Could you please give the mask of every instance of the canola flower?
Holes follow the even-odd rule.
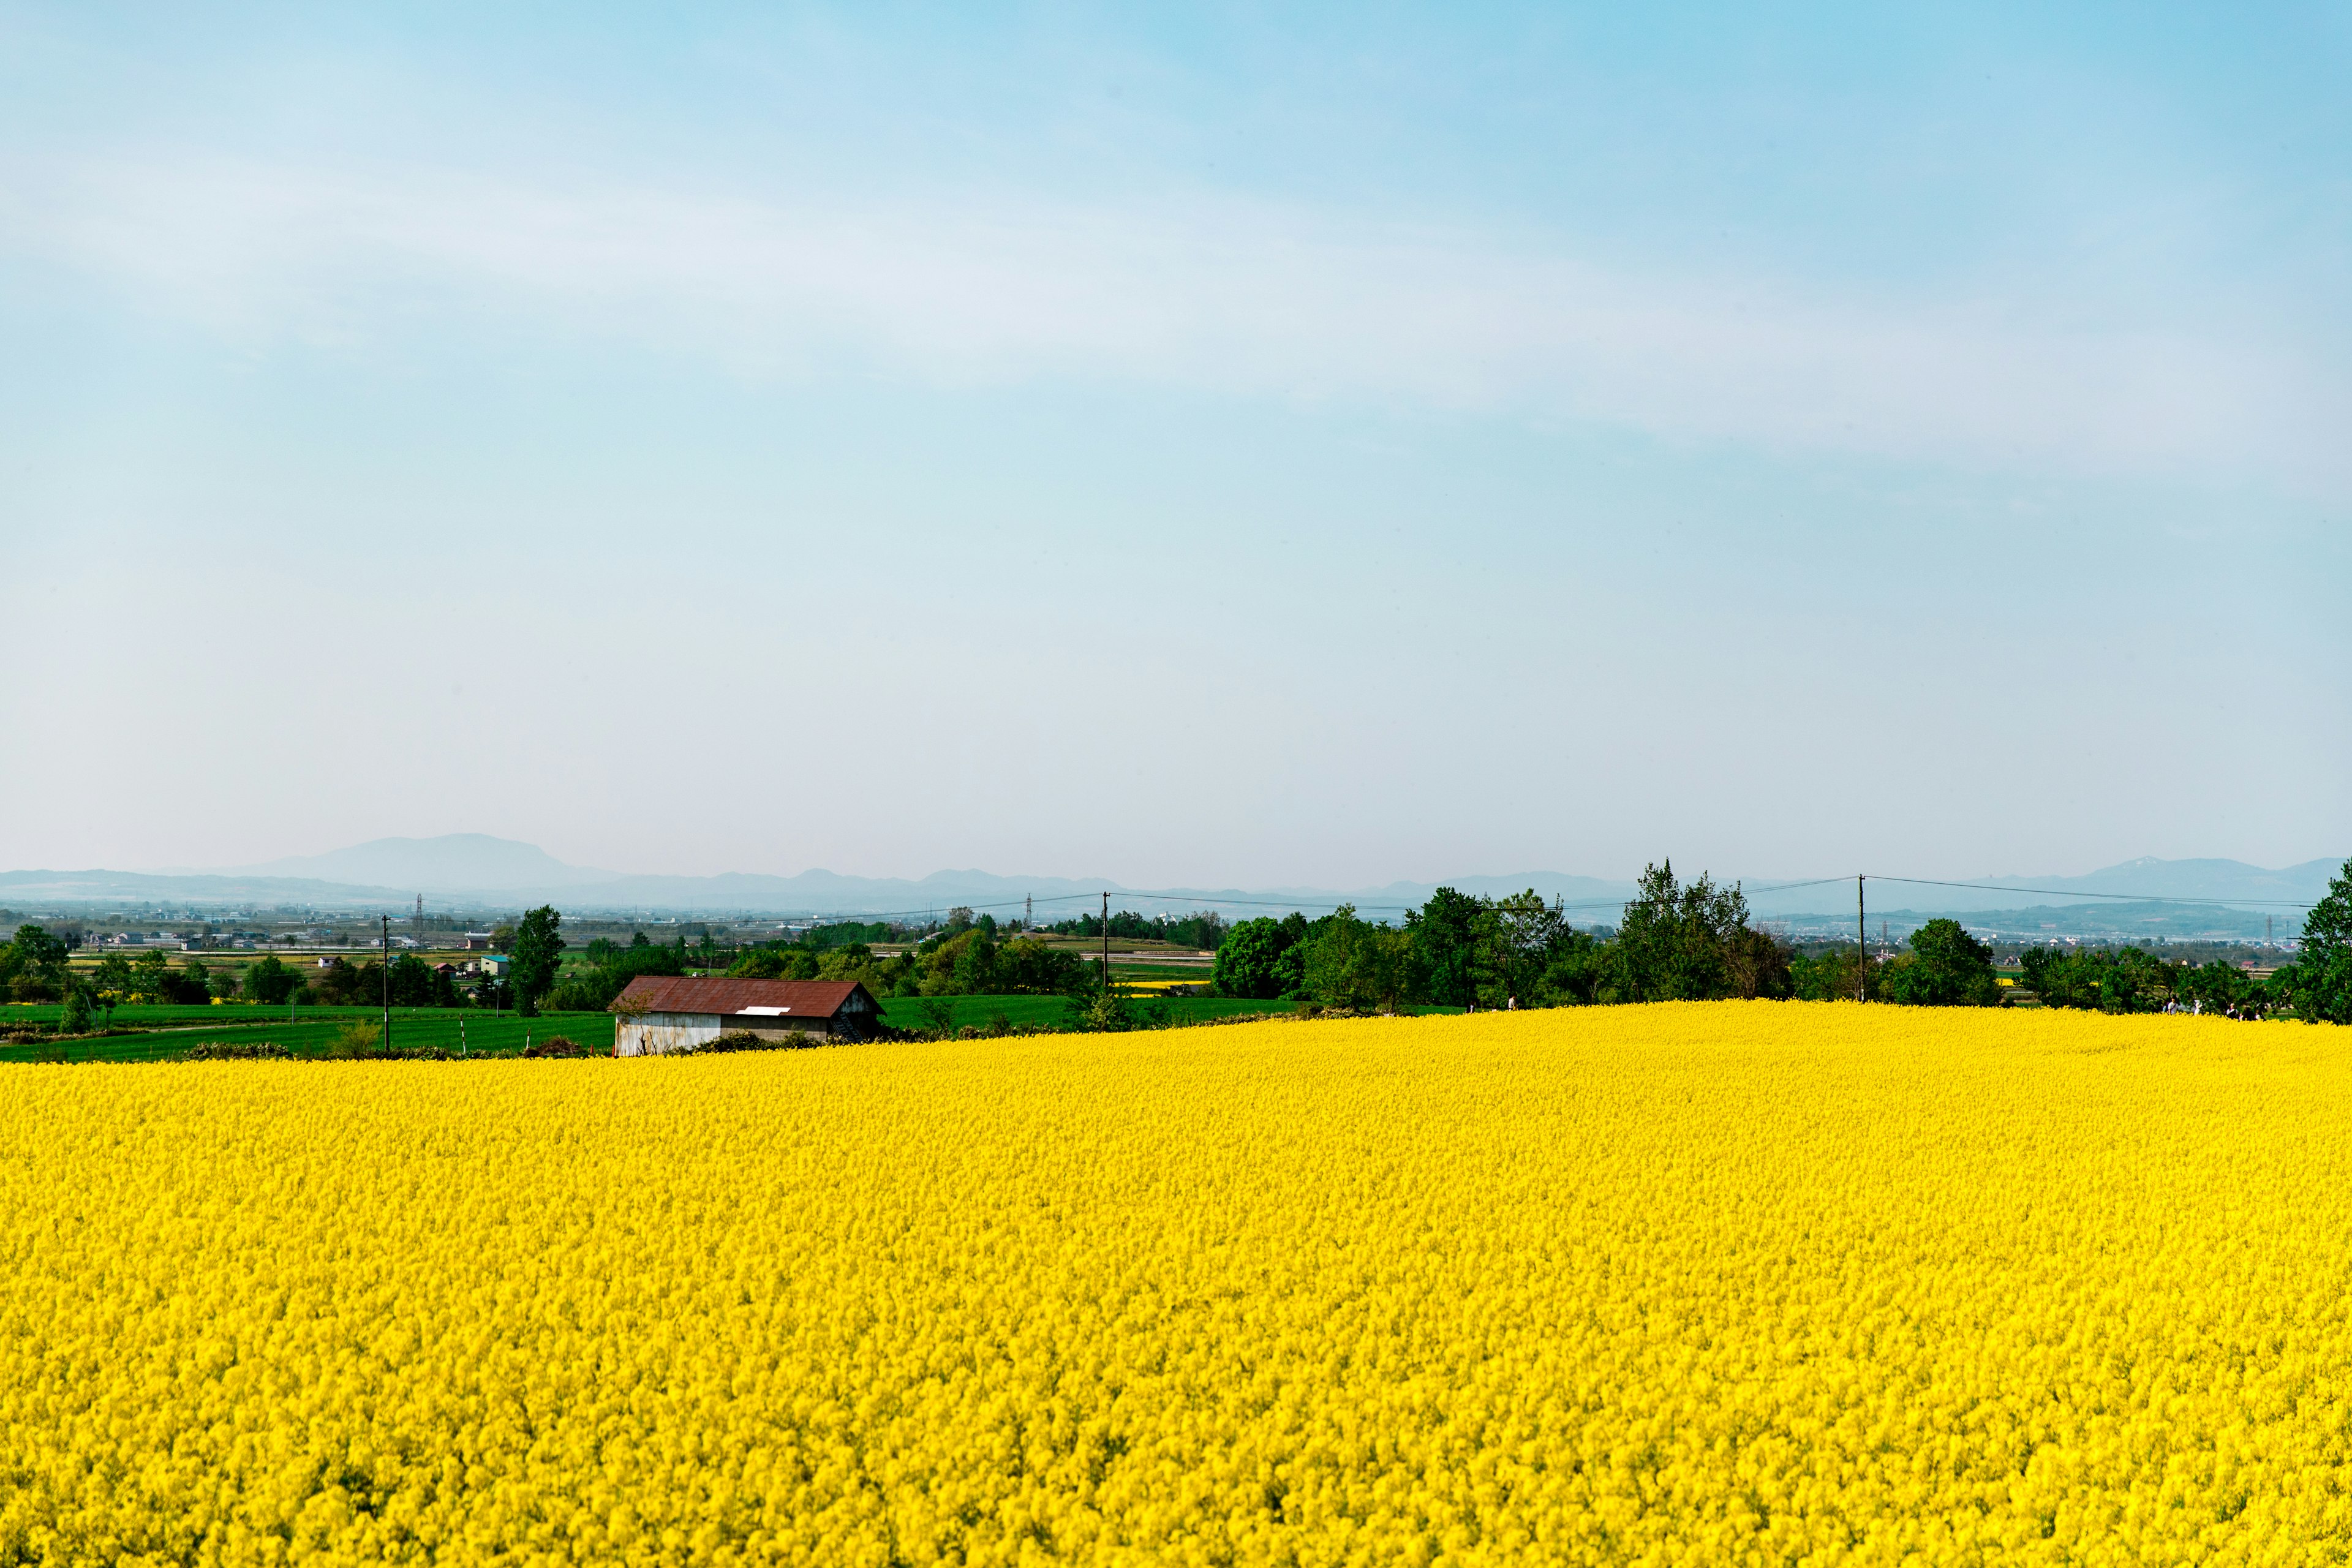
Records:
[[[2352,1550],[2352,1037],[2295,1024],[1752,1003],[1359,1021],[627,1061],[16,1067],[0,1079],[0,1563],[2324,1563]]]

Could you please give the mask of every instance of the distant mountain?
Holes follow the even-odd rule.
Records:
[[[2328,881],[2343,866],[2342,858],[2321,858],[2274,870],[2228,859],[2167,860],[2145,857],[2080,876],[2028,877],[2007,875],[1935,881],[1873,875],[1865,889],[1869,904],[1949,913],[2018,909],[2022,904],[2105,902],[2117,898],[2218,900],[2258,909],[2286,903],[2312,904],[2325,896]],[[1774,892],[1770,882],[1752,883],[1747,891],[1751,908],[1768,914],[1852,913],[1855,890],[1851,878],[1825,885]]]
[[[316,856],[290,858],[232,869],[228,874],[321,880],[339,884],[407,888],[424,893],[532,891],[610,880],[617,874],[566,865],[533,845],[478,834],[454,834],[429,838],[387,837]]]
[[[209,872],[17,871],[0,873],[0,902],[17,908],[84,904],[250,906],[366,910],[401,908],[421,894],[431,907],[505,911],[550,901],[569,912],[917,916],[959,905],[1009,912],[1032,899],[1041,921],[1098,910],[1101,892],[1138,913],[1213,908],[1236,918],[1297,908],[1320,912],[1345,901],[1379,919],[1424,903],[1439,884],[1406,880],[1351,890],[1301,887],[1135,889],[1107,880],[1006,876],[973,869],[941,871],[918,879],[857,878],[818,869],[788,877],[743,873],[695,877],[626,874],[567,865],[530,844],[468,833],[432,838],[385,838],[328,853]],[[1881,910],[1962,915],[2033,906],[2105,904],[2094,894],[2232,900],[2301,922],[2283,903],[2316,902],[2341,862],[2325,858],[2275,870],[2220,859],[2166,861],[2145,858],[2078,877],[1992,877],[1940,883],[1874,877],[1867,889],[1874,921]],[[1471,894],[1499,895],[1528,889],[1564,902],[1577,923],[1612,923],[1633,883],[1550,872],[1455,877],[1446,884]],[[1751,909],[1759,918],[1851,917],[1854,884],[1843,879],[1794,888],[1769,879],[1745,883]],[[2116,930],[2148,917],[2124,915],[2117,904]]]
[[[228,873],[132,873],[102,869],[71,870],[34,869],[0,872],[0,905],[17,909],[94,905],[141,907],[173,906],[264,908],[320,906],[335,910],[404,906],[414,895],[411,890],[351,886],[311,879],[257,877]]]

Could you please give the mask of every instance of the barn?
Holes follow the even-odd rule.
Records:
[[[662,1055],[707,1044],[722,1034],[748,1031],[779,1046],[811,1045],[869,1038],[880,1022],[881,1007],[860,983],[783,981],[713,976],[637,976],[619,995],[614,1056]]]

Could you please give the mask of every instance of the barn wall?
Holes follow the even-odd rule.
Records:
[[[720,1020],[715,1015],[650,1013],[636,1020],[622,1018],[616,1026],[614,1055],[620,1057],[666,1054],[696,1047],[716,1038],[720,1032]]]

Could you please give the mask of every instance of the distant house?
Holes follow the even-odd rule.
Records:
[[[478,962],[478,973],[493,976],[502,976],[508,973],[512,962],[509,954],[485,954]]]
[[[460,950],[473,952],[488,952],[494,933],[468,931],[463,934],[458,944]]]
[[[719,976],[638,976],[620,994],[614,1056],[661,1055],[705,1044],[725,1033],[747,1031],[781,1045],[825,1043],[868,1038],[880,1021],[881,1007],[861,984],[745,979]]]

